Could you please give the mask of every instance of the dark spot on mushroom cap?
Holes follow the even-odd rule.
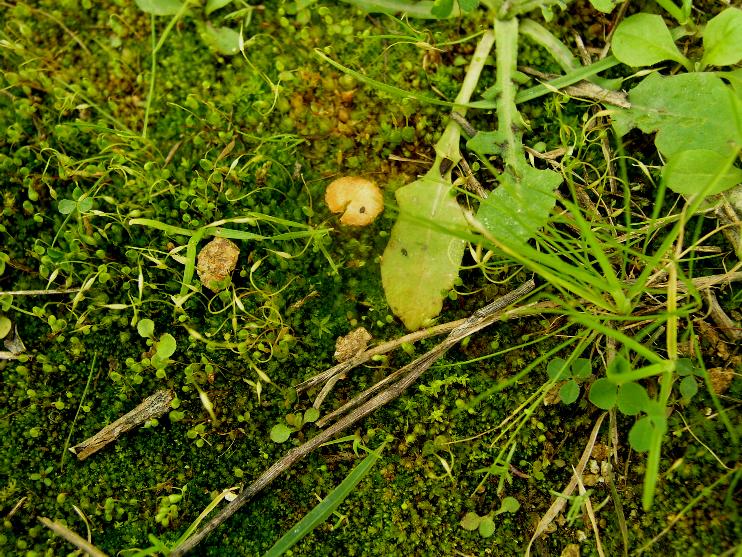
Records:
[[[408,256],[408,252],[407,251],[405,248],[402,248],[401,251],[402,255],[406,257]]]
[[[360,206],[359,213],[363,213],[362,214],[366,212],[366,208],[362,206],[361,208]]]

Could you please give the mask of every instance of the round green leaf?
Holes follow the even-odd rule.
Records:
[[[175,352],[176,348],[176,342],[174,338],[168,333],[164,333],[160,338],[160,339],[156,344],[157,356],[163,359],[168,358]]]
[[[676,192],[689,196],[699,194],[705,196],[718,194],[731,188],[742,182],[742,169],[732,166],[723,171],[728,165],[730,157],[735,155],[723,155],[711,150],[697,149],[678,152],[669,157],[661,175],[669,188]]]
[[[474,512],[469,511],[471,512],[467,512],[460,522],[461,527],[466,530],[471,531],[476,530],[479,526],[482,518]]]
[[[304,420],[303,418],[304,423],[311,423],[316,422],[320,415],[318,408],[311,407],[304,412]]]
[[[680,392],[684,400],[690,400],[698,391],[698,386],[694,377],[692,376],[686,376],[681,380],[679,387]]]
[[[587,379],[592,373],[592,365],[590,360],[585,358],[579,358],[572,364],[572,376],[576,379]]]
[[[86,197],[79,200],[77,204],[78,211],[81,213],[85,213],[91,210],[93,205],[93,201],[90,197]]]
[[[150,319],[141,319],[137,324],[137,330],[140,336],[147,338],[152,338],[154,331],[154,322]]]
[[[718,66],[734,65],[742,59],[742,9],[729,7],[707,22],[703,35],[704,54],[702,59],[703,63]]]
[[[596,406],[604,410],[609,410],[615,406],[617,397],[617,386],[609,380],[605,378],[599,378],[592,385],[589,392],[589,400]]]
[[[651,446],[651,441],[654,430],[654,426],[651,420],[652,419],[647,416],[641,418],[634,424],[629,433],[629,443],[634,450],[638,452],[647,452]]]
[[[70,214],[75,210],[77,206],[76,202],[70,199],[63,199],[58,202],[58,211],[62,214]]]
[[[649,66],[667,60],[677,61],[682,63],[686,61],[674,43],[670,32],[661,16],[651,14],[641,13],[626,18],[617,28],[613,38],[612,47],[613,53],[619,61],[632,67]]]
[[[693,374],[695,370],[695,367],[692,360],[688,358],[681,358],[677,360],[675,368],[676,373],[681,377]]]
[[[573,380],[569,380],[560,388],[559,392],[559,396],[561,400],[564,404],[570,404],[576,401],[579,395],[580,389],[578,384]]]
[[[154,15],[176,15],[183,5],[183,2],[179,0],[135,0],[135,2],[140,9],[145,12]]]
[[[618,408],[623,414],[631,416],[638,415],[641,411],[645,411],[650,400],[648,395],[643,386],[633,382],[621,385],[618,390],[617,401]]]
[[[284,424],[277,424],[271,429],[270,436],[271,440],[277,443],[282,443],[288,440],[292,432],[290,428]]]
[[[495,525],[493,519],[488,516],[481,518],[478,529],[479,533],[482,538],[487,538],[491,537],[494,533],[495,529]]]
[[[564,359],[560,358],[555,358],[549,362],[547,366],[547,373],[550,379],[556,380],[562,376],[566,377],[567,373],[567,363]]]
[[[3,315],[0,315],[0,339],[5,338],[12,329],[12,324],[9,318]]]
[[[509,513],[514,513],[518,511],[520,507],[520,504],[516,498],[508,496],[503,499],[499,510],[494,514]]]

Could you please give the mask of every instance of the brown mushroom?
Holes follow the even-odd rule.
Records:
[[[330,210],[334,213],[344,212],[339,222],[346,225],[357,226],[365,226],[371,223],[383,210],[383,196],[378,186],[372,181],[360,177],[348,176],[334,180],[326,189],[325,200]]]

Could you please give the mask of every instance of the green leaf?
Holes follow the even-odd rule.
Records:
[[[561,377],[565,377],[565,378],[569,375],[566,360],[559,358],[554,358],[548,363],[547,368],[547,374],[551,380],[557,380]]]
[[[670,32],[661,16],[651,14],[641,13],[629,17],[620,23],[615,32],[612,43],[613,54],[623,63],[633,67],[648,66],[667,60],[673,60],[684,64],[686,60],[675,45]]]
[[[675,369],[676,373],[680,376],[685,376],[689,375],[693,373],[694,367],[692,360],[688,358],[681,358],[677,360]]]
[[[137,324],[137,330],[140,336],[147,338],[152,338],[154,331],[154,322],[150,319],[141,319]]]
[[[431,13],[436,17],[442,19],[447,18],[451,13],[453,9],[454,4],[454,0],[435,0],[431,9]]]
[[[631,447],[638,452],[645,452],[650,449],[655,427],[654,426],[651,418],[646,416],[639,419],[632,427],[628,436]]]
[[[337,508],[353,491],[358,484],[370,471],[379,458],[385,446],[385,442],[376,450],[368,454],[335,489],[308,513],[293,527],[285,534],[265,553],[263,557],[279,557],[328,518]]]
[[[222,8],[233,2],[235,0],[208,0],[205,7],[204,11],[205,15],[209,15],[213,12]]]
[[[604,410],[609,410],[615,406],[617,397],[617,386],[608,379],[606,378],[599,378],[591,386],[589,393],[589,400],[597,407]]]
[[[698,149],[712,151],[721,156],[732,156],[742,144],[742,128],[739,124],[742,102],[719,77],[711,73],[694,72],[665,77],[655,73],[649,75],[629,93],[630,109],[617,111],[614,117],[617,128],[621,136],[635,126],[647,133],[657,132],[655,143],[659,151],[668,158],[679,152]]]
[[[203,41],[212,49],[223,55],[234,55],[240,52],[240,33],[234,29],[227,27],[214,27],[208,22],[203,28],[201,35]]]
[[[469,531],[473,531],[479,528],[480,523],[483,518],[471,511],[467,512],[460,522],[461,527]]]
[[[679,386],[679,390],[684,400],[690,400],[698,391],[698,386],[694,377],[692,376],[685,376],[681,381]]]
[[[8,317],[0,314],[0,339],[5,338],[12,329],[12,323]]]
[[[135,2],[140,9],[145,12],[154,15],[175,15],[182,7],[184,3],[180,0],[135,0]]]
[[[717,66],[733,65],[742,60],[742,10],[730,6],[709,21],[703,33],[704,54],[701,63]]]
[[[458,0],[458,4],[462,12],[470,12],[477,8],[479,4],[479,0]]]
[[[288,440],[293,430],[284,424],[277,424],[271,429],[270,433],[270,437],[273,442],[278,443],[282,443]]]
[[[615,357],[611,361],[608,366],[607,371],[607,376],[625,374],[631,372],[631,367],[630,363],[626,358],[619,354]]]
[[[493,520],[491,516],[486,516],[481,518],[478,528],[478,532],[482,538],[489,538],[494,534],[495,530],[495,525]]]
[[[63,199],[58,202],[58,211],[62,214],[69,214],[73,212],[77,207],[77,203],[70,199]]]
[[[603,13],[610,13],[614,8],[616,4],[613,0],[590,0],[591,5],[597,10]]]
[[[520,176],[516,178],[508,173],[503,175],[502,184],[481,203],[476,217],[492,235],[503,243],[516,248],[520,245],[526,243],[547,221],[556,199],[553,192],[562,180],[561,175],[551,170],[538,170],[524,163],[519,169]]]
[[[513,497],[509,496],[502,500],[500,508],[495,512],[495,516],[504,513],[514,513],[518,511],[520,507],[519,501]]]
[[[78,199],[77,208],[80,213],[85,213],[91,210],[93,205],[93,201],[90,197],[86,197],[79,200]]]
[[[645,388],[637,383],[630,382],[622,385],[618,388],[617,403],[618,409],[625,415],[633,416],[638,414],[642,411],[646,411],[647,406],[650,400]]]
[[[575,379],[579,379],[583,380],[586,379],[592,375],[592,364],[590,360],[586,358],[578,358],[572,365],[572,375]]]
[[[467,141],[467,149],[481,155],[501,155],[507,140],[504,133],[499,131],[491,132],[484,131],[478,133]],[[491,96],[496,97],[499,93],[499,89]]]
[[[569,380],[560,388],[559,392],[559,396],[562,402],[567,405],[572,403],[576,401],[579,395],[580,389],[579,385],[573,380]]]
[[[311,423],[316,422],[320,415],[320,413],[318,409],[314,407],[311,407],[304,412],[304,417],[303,419],[304,423]]]
[[[670,157],[663,169],[662,176],[669,188],[678,193],[688,196],[692,196],[703,192],[704,196],[717,194],[727,190],[742,182],[742,170],[733,166],[724,170],[728,165],[730,159],[714,151],[697,149],[679,152]]]
[[[466,230],[467,223],[462,210],[455,198],[450,195],[451,184],[434,176],[435,169],[422,178],[397,190],[396,197],[400,212],[398,219],[393,228],[381,262],[381,277],[388,304],[409,330],[417,330],[441,312],[444,297],[454,285],[465,248],[465,241],[451,234],[457,230]]]
[[[176,342],[173,336],[168,333],[166,333],[161,336],[159,340],[156,344],[156,354],[159,358],[163,359],[167,359],[175,352],[176,348]]]

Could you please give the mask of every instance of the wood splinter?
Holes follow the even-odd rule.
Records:
[[[80,461],[84,460],[118,438],[122,434],[147,421],[160,416],[170,409],[170,405],[174,398],[174,392],[170,390],[160,390],[147,398],[135,408],[101,430],[91,437],[69,449]]]

